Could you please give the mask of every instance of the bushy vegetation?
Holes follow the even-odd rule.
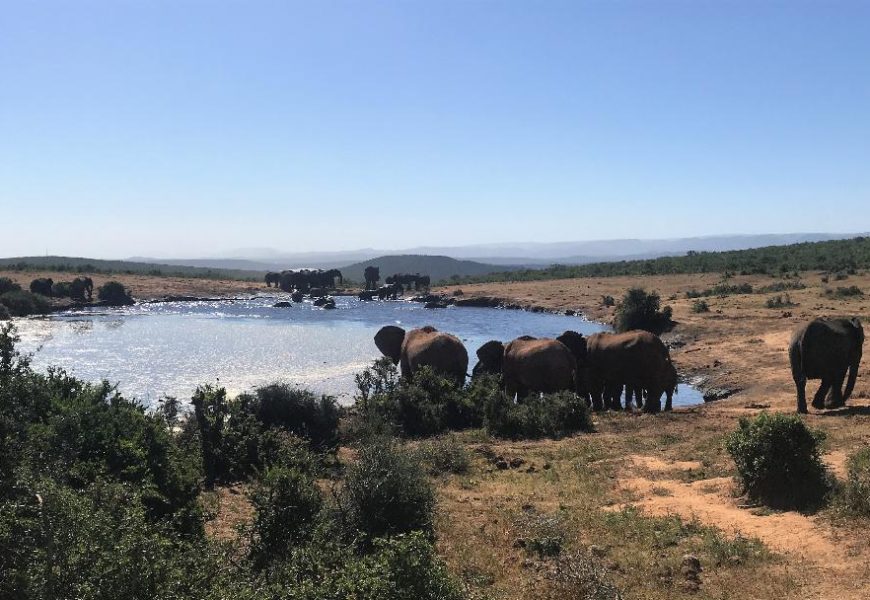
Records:
[[[421,443],[417,450],[418,457],[431,475],[439,475],[447,473],[458,474],[463,474],[468,472],[471,462],[469,454],[465,447],[452,434]]]
[[[388,359],[382,359],[357,376],[357,406],[363,418],[369,421],[379,421],[394,425],[400,434],[410,437],[422,437],[434,435],[447,431],[480,427],[482,423],[482,406],[476,402],[476,398],[451,380],[441,376],[427,367],[418,370],[411,381],[399,378],[396,368]]]
[[[671,317],[673,312],[669,306],[662,308],[660,296],[655,292],[647,292],[642,288],[636,287],[628,290],[617,307],[614,321],[614,325],[617,331],[621,332],[638,329],[659,333],[668,329],[672,324]]]
[[[157,276],[214,279],[234,279],[250,281],[262,281],[264,272],[238,269],[215,269],[204,267],[133,262],[134,261],[108,260],[58,256],[32,256],[26,257],[0,258],[0,268],[11,271],[24,272],[44,271],[83,274],[87,273],[92,274],[96,273],[108,275],[127,274],[127,275],[140,274]]]
[[[695,300],[692,304],[691,309],[693,313],[705,313],[710,311],[709,304],[704,300]]]
[[[21,290],[21,286],[8,277],[0,277],[0,295],[10,292],[17,291]]]
[[[12,316],[25,316],[33,314],[44,314],[50,311],[50,303],[44,296],[27,291],[21,290],[13,290],[0,295],[0,304],[6,307],[8,313]]]
[[[109,281],[98,288],[97,296],[100,301],[113,306],[123,306],[134,304],[130,291],[118,281]]]
[[[812,509],[820,505],[830,488],[829,477],[820,458],[819,445],[825,437],[821,431],[810,430],[798,416],[763,413],[753,419],[741,419],[738,429],[730,434],[726,442],[726,449],[734,460],[745,491],[750,498],[776,508]]]
[[[501,394],[493,394],[486,406],[486,429],[493,436],[512,439],[533,439],[548,438],[559,439],[578,432],[593,430],[590,412],[585,400],[570,392],[559,392],[538,397],[530,396],[517,403]]]
[[[789,307],[793,307],[797,305],[791,301],[789,294],[780,295],[769,297],[765,302],[765,307],[768,308],[775,309]]]
[[[865,517],[870,517],[870,448],[865,448],[851,455],[847,462],[847,478],[841,489],[840,496],[843,504],[847,511],[853,514]]]
[[[373,433],[394,433],[407,437],[427,437],[451,431],[483,427],[492,435],[509,438],[560,438],[577,432],[591,430],[591,419],[585,400],[570,392],[528,397],[519,402],[506,398],[502,391],[501,378],[491,375],[482,375],[474,378],[463,388],[425,367],[415,373],[412,381],[401,379],[390,361],[381,359],[357,377],[358,393],[355,406],[361,423],[356,429]]]
[[[324,453],[333,452],[337,447],[339,410],[333,397],[326,396],[318,397],[308,391],[281,385],[272,385],[257,389],[252,394],[243,394],[234,399],[229,399],[224,388],[206,385],[198,387],[191,401],[201,446],[206,483],[210,485],[220,481],[228,482],[244,479],[274,464],[292,464],[303,469],[314,469],[307,464],[307,450]]]
[[[764,274],[780,276],[798,271],[852,271],[870,268],[870,237],[859,237],[854,239],[804,243],[722,252],[689,252],[685,256],[638,260],[606,262],[580,265],[553,265],[544,269],[524,269],[461,279],[462,283],[508,281],[524,281],[589,277],[634,276],[697,273],[713,273]]]
[[[763,294],[780,292],[792,290],[798,290],[805,289],[807,285],[799,281],[781,281],[775,283],[760,287],[755,290],[758,293]]]
[[[434,528],[435,495],[422,466],[416,458],[387,437],[366,444],[360,450],[357,462],[349,467],[342,496],[341,508],[345,511],[349,530],[359,535],[364,542],[369,542],[375,538],[418,531],[432,537]]]
[[[828,289],[825,290],[825,295],[838,297],[842,298],[847,297],[852,297],[863,296],[864,292],[857,286],[853,285],[846,287],[838,287],[834,290]]]
[[[170,397],[154,413],[121,396],[109,384],[89,385],[55,368],[42,375],[31,369],[28,357],[18,354],[13,327],[0,328],[0,598],[133,598],[242,598],[248,600],[283,598],[314,600],[327,598],[457,600],[463,595],[438,559],[433,546],[434,495],[423,470],[411,453],[390,443],[364,448],[348,476],[335,499],[315,484],[318,458],[311,452],[332,436],[309,439],[294,435],[284,417],[310,405],[307,394],[288,411],[281,400],[267,411],[255,392],[246,399],[228,401],[220,388],[200,388],[200,406],[209,424],[201,430],[197,418],[187,416]],[[201,438],[215,439],[264,456],[261,470],[251,470],[253,518],[246,526],[247,536],[223,543],[205,535],[200,497],[204,476]],[[220,444],[211,449],[216,456],[227,452],[228,446]],[[273,389],[265,393],[270,399],[287,397]],[[306,427],[304,436],[317,429]]]

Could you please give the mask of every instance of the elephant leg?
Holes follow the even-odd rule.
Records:
[[[860,361],[860,357],[855,359],[850,366],[848,380],[842,398],[844,403],[848,400],[852,393],[856,382],[857,373]]]
[[[806,401],[806,389],[807,379],[801,375],[795,375],[794,380],[796,386],[797,396],[797,408],[798,412],[804,414],[808,413]]]
[[[637,408],[643,408],[643,389],[640,387],[634,387],[634,398],[635,404]]]
[[[664,410],[668,412],[672,411],[672,407],[673,389],[665,391],[666,396],[666,400]]]
[[[517,388],[517,403],[521,403],[525,401],[530,395],[532,391],[527,387],[520,384]]]
[[[663,392],[662,390],[650,388],[648,392],[648,396],[644,408],[643,412],[651,414],[655,414],[661,412],[661,396]]]
[[[831,384],[829,408],[838,408],[844,406],[845,402],[842,393],[842,388],[846,373],[845,368],[832,379]]]
[[[819,388],[816,393],[812,402],[812,406],[816,409],[820,410],[824,408],[825,398],[831,388],[832,380],[826,377],[822,379],[822,380]],[[804,401],[804,407],[805,405],[805,399]]]

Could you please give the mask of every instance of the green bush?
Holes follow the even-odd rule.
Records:
[[[470,467],[471,460],[468,452],[465,448],[452,434],[444,437],[421,443],[417,451],[420,460],[426,466],[429,473],[433,475],[438,475],[446,473],[461,474],[467,473]]]
[[[109,281],[98,288],[97,296],[100,301],[106,304],[114,306],[125,306],[135,304],[130,292],[124,285],[117,281]]]
[[[616,303],[614,298],[610,295],[603,295],[602,298],[602,306],[607,307],[611,307],[615,306]]]
[[[315,527],[322,503],[321,495],[312,478],[299,470],[282,466],[274,466],[267,469],[251,494],[251,501],[255,512],[251,532],[250,555],[256,569],[261,569],[271,562],[287,557],[293,548],[309,540]]]
[[[672,314],[671,308],[667,306],[660,310],[660,296],[654,292],[647,293],[644,289],[636,287],[627,291],[617,308],[614,323],[616,329],[620,332],[638,329],[642,329],[657,333],[664,331],[672,324],[671,318]]]
[[[842,487],[841,493],[842,501],[849,512],[861,516],[870,517],[870,448],[864,448],[850,456],[847,463],[847,478]]]
[[[790,296],[787,294],[783,294],[768,298],[765,303],[765,307],[768,308],[774,309],[797,306],[792,302]]]
[[[540,559],[547,557],[557,556],[561,553],[565,537],[565,519],[562,513],[545,514],[530,510],[522,513],[516,518],[514,524],[518,537],[518,541],[527,553],[536,555]]]
[[[8,277],[0,277],[0,295],[4,294],[8,292],[17,291],[21,291],[21,286]]]
[[[838,297],[855,297],[864,295],[863,291],[859,288],[854,285],[847,287],[838,287],[834,290],[826,289],[824,294],[830,296],[832,295]]]
[[[8,309],[4,304],[0,304],[0,321],[8,320],[12,317]]]
[[[308,440],[313,450],[319,451],[334,450],[338,443],[339,408],[334,398],[326,395],[318,396],[308,390],[284,384],[273,384],[258,388],[251,394],[241,396],[239,400],[264,428],[278,427]]]
[[[691,309],[693,313],[702,313],[709,312],[710,310],[708,303],[704,300],[695,300],[692,305]]]
[[[68,298],[72,296],[72,282],[55,282],[52,286],[52,296],[59,298]]]
[[[363,419],[383,423],[391,423],[397,427],[400,434],[410,437],[421,437],[434,435],[450,430],[458,430],[480,427],[482,423],[481,406],[474,402],[475,397],[450,379],[442,376],[428,367],[424,367],[415,371],[413,380],[399,379],[392,364],[380,361],[357,377],[359,392],[356,399],[356,406]]]
[[[433,523],[435,507],[435,495],[423,468],[413,455],[387,439],[373,442],[361,448],[357,462],[348,468],[341,504],[345,511],[350,532],[360,534],[364,543],[375,538],[419,531],[430,537],[433,533]]]
[[[592,422],[588,406],[584,400],[571,392],[565,391],[538,397],[530,396],[519,402],[515,402],[501,394],[491,396],[485,412],[485,427],[492,436],[513,439],[530,439],[549,438],[558,439],[582,431],[592,431]]]
[[[734,460],[745,491],[750,498],[776,508],[814,509],[821,504],[830,487],[827,473],[820,459],[819,444],[824,438],[823,432],[810,430],[798,416],[763,413],[754,419],[741,419],[738,429],[730,434],[726,441],[726,449]]]
[[[43,296],[22,290],[10,291],[0,295],[0,304],[4,305],[8,311],[13,316],[25,316],[33,314],[44,314],[50,311],[50,305],[48,300]]]

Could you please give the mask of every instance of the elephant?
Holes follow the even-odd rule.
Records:
[[[379,299],[383,300],[388,298],[396,300],[399,295],[403,295],[404,291],[401,284],[395,282],[380,287],[377,291]]]
[[[793,334],[789,348],[789,355],[792,374],[797,390],[797,412],[807,413],[805,390],[807,379],[821,379],[821,384],[812,402],[813,408],[820,409],[825,407],[825,396],[830,392],[828,408],[843,407],[853,391],[862,354],[864,339],[863,328],[859,319],[839,318],[835,319],[817,318],[798,328]],[[848,369],[849,375],[845,390],[840,391]]]
[[[377,290],[365,290],[358,293],[358,298],[363,301],[370,301],[379,296]]]
[[[367,266],[364,271],[365,286],[365,290],[376,290],[378,286],[377,284],[380,279],[379,268],[375,266]]]
[[[273,283],[275,288],[278,288],[281,281],[281,274],[274,272],[267,272],[264,278],[267,287],[273,287]]]
[[[38,278],[31,281],[29,288],[32,293],[39,294],[46,296],[52,296],[52,288],[55,282],[50,278]]]
[[[664,392],[666,399],[664,411],[672,411],[672,405],[673,395],[678,392],[678,375],[675,367],[672,362],[667,362],[664,381]],[[625,385],[625,394],[626,408],[627,410],[633,397],[637,408],[642,408],[644,399],[648,394],[647,390],[640,387],[634,387],[630,385]],[[617,398],[620,391],[622,390],[617,390]]]
[[[431,279],[429,275],[419,276],[419,274],[415,283],[415,289],[421,289],[419,288],[428,289],[431,283]]]
[[[324,270],[318,270],[310,273],[309,278],[312,286],[315,286],[328,289],[335,289],[335,279],[339,279],[339,283],[343,283],[342,273],[337,269]]]
[[[377,348],[395,364],[400,365],[400,373],[403,378],[411,379],[415,371],[421,367],[427,366],[456,382],[460,386],[464,383],[468,366],[468,353],[460,339],[451,334],[440,332],[431,325],[409,331],[393,325],[388,325],[381,328],[374,337]]]
[[[309,291],[310,297],[315,298],[322,298],[328,296],[328,291],[324,288],[316,288],[312,287]]]
[[[329,296],[320,296],[312,303],[316,306],[326,309],[332,309],[336,308],[336,304],[334,299]]]
[[[292,301],[297,303],[302,302],[304,296],[303,292],[299,291],[295,291],[291,293],[291,299]]]
[[[92,301],[93,285],[93,280],[89,277],[77,277],[70,285],[70,297],[75,300],[84,301]]]
[[[473,376],[485,373],[502,374],[504,391],[511,400],[515,395],[520,401],[530,393],[550,393],[566,390],[576,391],[585,396],[586,394],[578,374],[579,369],[585,369],[585,339],[581,334],[569,331],[554,339],[523,336],[517,338],[505,345],[496,339],[486,343],[476,352],[479,360],[473,371]]]
[[[593,407],[597,410],[608,407],[619,411],[619,396],[624,385],[634,391],[635,397],[640,389],[647,391],[647,399],[643,406],[644,413],[658,413],[661,409],[661,396],[669,382],[671,370],[669,351],[657,335],[641,330],[634,330],[622,333],[597,333],[589,337],[587,343],[587,351],[590,379],[590,390]],[[630,398],[627,392],[626,407],[630,409]]]

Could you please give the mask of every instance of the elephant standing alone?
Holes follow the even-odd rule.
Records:
[[[794,333],[789,348],[789,354],[792,373],[797,390],[797,410],[801,413],[807,413],[805,390],[807,379],[821,379],[821,384],[812,402],[813,408],[820,409],[825,407],[824,400],[830,390],[829,408],[843,407],[853,391],[862,354],[864,339],[864,333],[860,320],[856,318],[848,319],[843,318],[833,319],[818,318],[798,328]],[[845,390],[840,391],[848,369],[849,375]]]

